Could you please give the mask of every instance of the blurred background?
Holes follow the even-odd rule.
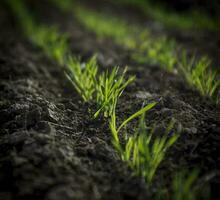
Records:
[[[211,15],[220,16],[220,0],[124,0],[124,1],[136,3],[149,3],[153,5],[159,5],[159,4],[167,8],[173,9],[180,12],[185,11],[193,10],[197,9],[201,9]]]

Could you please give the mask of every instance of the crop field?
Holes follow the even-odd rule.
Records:
[[[0,200],[166,200],[220,200],[220,144],[220,4],[218,0],[188,0],[60,0],[1,0],[0,5]]]

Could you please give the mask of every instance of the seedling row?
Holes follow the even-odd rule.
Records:
[[[137,62],[141,64],[147,63],[145,64],[159,65],[161,68],[170,72],[184,77],[187,83],[192,87],[198,90],[202,96],[208,97],[218,104],[220,100],[220,81],[219,76],[216,71],[211,68],[211,59],[206,56],[199,57],[195,55],[189,55],[183,48],[179,48],[175,40],[170,39],[165,36],[154,37],[148,30],[135,25],[128,24],[120,18],[109,16],[105,14],[96,13],[81,6],[71,6],[74,8],[74,12],[79,21],[83,23],[86,28],[96,33],[98,37],[110,37],[117,43],[133,51],[132,57]]]

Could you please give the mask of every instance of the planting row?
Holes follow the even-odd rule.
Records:
[[[79,94],[85,102],[89,102],[94,101],[97,110],[92,114],[92,118],[102,117],[107,118],[112,136],[112,143],[122,160],[128,164],[135,174],[144,178],[149,187],[161,162],[165,157],[167,150],[175,143],[179,136],[179,133],[173,133],[173,127],[175,122],[171,121],[162,137],[152,137],[155,129],[146,127],[145,120],[145,113],[156,106],[156,101],[147,105],[143,104],[143,107],[126,119],[125,119],[118,125],[117,112],[117,105],[119,97],[123,94],[124,89],[135,80],[135,76],[126,77],[126,68],[120,73],[119,68],[115,67],[110,71],[100,72],[95,57],[91,58],[87,63],[82,63],[70,53],[67,43],[68,35],[61,35],[56,27],[48,27],[44,25],[36,23],[35,19],[31,16],[23,1],[11,0],[8,3],[18,19],[21,26],[26,36],[31,40],[33,44],[39,47],[52,59],[59,63],[67,77],[71,82]],[[189,174],[185,172],[178,173],[173,182],[173,194],[166,193],[168,199],[195,199],[198,191],[193,186],[198,173],[195,171]],[[125,45],[130,40],[129,47],[136,48],[138,44],[132,34],[124,32],[124,28],[126,29],[127,25],[114,36],[116,42],[119,37],[127,35],[129,36],[121,43]],[[126,128],[131,121],[139,117],[139,124],[133,131],[133,136],[128,136]],[[214,94],[218,88],[218,84],[214,81],[215,75],[209,83]],[[111,27],[106,26],[109,31],[111,36]],[[106,30],[101,28],[100,34]],[[217,85],[213,90],[213,82]],[[161,190],[158,194],[163,195]],[[144,33],[142,37],[147,37]],[[157,60],[155,53],[155,60]]]

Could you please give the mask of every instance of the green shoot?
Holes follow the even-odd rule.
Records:
[[[118,99],[121,95],[123,91],[127,86],[129,84],[135,80],[135,76],[131,76],[126,80],[125,76],[127,69],[126,67],[121,75],[118,74],[119,67],[114,67],[110,74],[108,71],[102,73],[98,76],[98,67],[95,56],[85,64],[81,64],[76,58],[69,57],[67,64],[66,64],[70,72],[66,74],[67,78],[71,81],[76,90],[81,96],[85,102],[92,101],[94,98],[97,106],[97,110],[94,115],[94,118],[97,118],[103,112],[104,117],[108,117],[112,115],[114,109],[114,105],[116,104]]]
[[[190,174],[185,171],[179,173],[178,172],[174,178],[172,186],[173,191],[172,198],[174,200],[196,200],[197,198],[197,193],[195,185],[196,180],[198,176],[198,172],[199,171],[195,170],[190,173]]]
[[[217,72],[210,69],[209,67],[211,62],[210,61],[207,57],[203,57],[199,60],[195,62],[195,57],[192,57],[188,62],[187,58],[186,53],[183,53],[182,60],[182,61],[179,65],[181,71],[185,77],[185,78],[189,84],[198,89],[201,94],[201,95],[209,97],[216,99],[217,104],[219,102],[220,88],[220,79],[217,78]]]
[[[134,135],[134,136],[128,138],[126,142],[123,158],[123,160],[127,161],[130,166],[135,172],[138,176],[141,176],[145,178],[146,182],[150,184],[152,181],[157,169],[164,158],[167,151],[175,142],[177,140],[178,136],[177,134],[173,134],[175,135],[169,137],[168,135],[173,127],[173,123],[171,123],[168,127],[166,132],[162,138],[157,137],[154,139],[152,139],[153,131],[153,129],[149,134],[146,130],[146,126],[144,120],[144,115],[142,115],[139,126]]]
[[[101,111],[103,111],[105,117],[111,116],[113,112],[114,108],[114,106],[121,95],[123,91],[127,86],[129,84],[134,81],[135,77],[136,76],[132,76],[127,79],[126,81],[125,76],[127,69],[126,67],[123,72],[119,77],[118,73],[119,67],[114,67],[110,74],[107,70],[107,72],[104,72],[98,76],[98,80],[96,83],[96,100],[98,108],[97,112],[94,115],[95,119],[98,116]]]
[[[152,109],[156,104],[155,102],[147,105],[133,114],[129,117],[123,121],[119,127],[120,128],[117,128],[116,117],[116,102],[113,106],[114,109],[113,110],[110,121],[109,125],[110,127],[111,132],[113,137],[112,141],[113,145],[119,153],[121,156],[123,153],[122,148],[119,139],[119,131],[124,127],[131,121],[140,116],[146,112]]]
[[[53,59],[63,66],[65,58],[65,57],[68,50],[67,45],[67,37],[66,33],[61,36],[58,32],[57,27],[49,27],[42,25],[37,24],[34,19],[31,15],[23,2],[24,1],[11,0],[7,1],[7,2],[13,11],[16,15],[20,24],[24,31],[26,35],[34,44],[43,49],[46,54],[52,59]]]
[[[66,75],[73,85],[78,93],[79,93],[85,102],[91,101],[93,98],[93,96],[96,91],[96,81],[95,81],[97,74],[98,70],[98,66],[95,57],[92,58],[87,62],[83,64],[80,63],[76,58],[70,57],[69,58],[67,62],[67,66],[69,70],[69,73],[67,74]]]
[[[128,123],[130,121],[141,115],[150,110],[157,104],[155,103],[151,103],[149,104],[143,108],[132,115],[122,122],[122,123],[117,130],[118,133],[121,129],[121,128],[125,127]]]
[[[116,128],[116,118],[115,113],[112,117],[110,123],[110,127],[113,138],[112,142],[114,146],[119,153],[123,161],[126,161],[128,164],[134,171],[136,175],[144,177],[147,183],[151,183],[155,174],[157,169],[164,158],[167,150],[174,144],[178,137],[177,133],[172,136],[168,136],[170,132],[173,127],[173,122],[169,125],[165,134],[161,138],[157,137],[153,140],[152,137],[154,130],[149,133],[147,132],[147,128],[145,124],[145,113],[155,106],[157,103],[153,103],[146,106],[134,114],[123,122],[119,128]],[[125,146],[123,147],[120,143],[119,137],[119,133],[120,129],[128,124],[128,122],[139,116],[141,116],[138,128],[136,130],[133,136],[127,137],[125,140]],[[125,132],[124,135],[128,135]]]
[[[56,61],[61,65],[64,65],[65,59],[65,57],[67,53],[68,48],[67,47],[67,41],[68,37],[67,34],[64,34],[60,35],[56,27],[51,27],[39,26],[37,29],[35,26],[35,34],[30,35],[30,40],[31,38],[32,42],[36,44],[46,52],[48,56]]]
[[[151,39],[150,40],[149,36],[145,36],[145,34],[142,34],[141,38],[142,42],[140,42],[139,50],[132,55],[134,59],[138,62],[143,64],[147,62],[151,64],[160,64],[161,68],[162,68],[170,72],[175,72],[174,67],[177,61],[177,58],[174,52],[175,47],[176,49],[176,44],[174,40],[168,39],[165,36],[157,38]]]

